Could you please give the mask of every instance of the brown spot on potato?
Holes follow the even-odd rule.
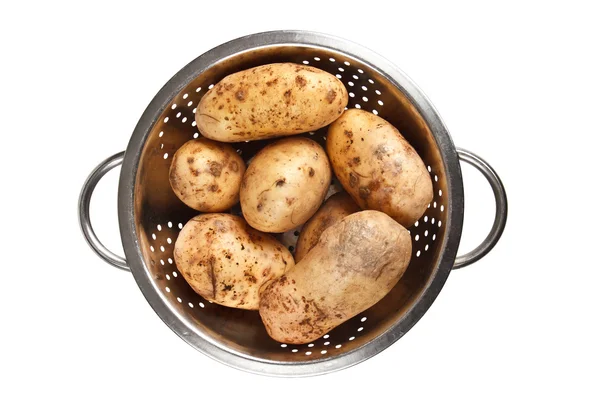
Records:
[[[234,172],[238,172],[239,170],[239,166],[237,162],[235,161],[231,161],[229,164],[229,169],[233,171]]]
[[[381,182],[378,180],[373,180],[369,183],[368,188],[370,192],[374,192],[380,189],[381,185]]]
[[[261,202],[259,203],[258,203],[257,207],[256,207],[259,212],[261,211],[263,207],[263,203]]]
[[[327,94],[326,99],[330,105],[331,104],[332,104],[335,99],[337,95],[336,91],[332,89],[330,89]]]
[[[355,165],[359,165],[361,161],[360,157],[354,157],[352,160],[353,164]]]
[[[214,184],[210,185],[208,189],[210,190],[208,191],[215,192],[219,189],[218,185]]]
[[[357,175],[352,172],[349,175],[349,184],[351,188],[355,187],[358,183],[358,179]]]
[[[377,146],[373,154],[375,155],[378,160],[383,160],[384,155],[388,154],[388,150],[386,146],[382,143]]]
[[[194,158],[192,157],[188,157],[187,159],[187,163],[192,164],[194,162]]]
[[[290,206],[294,203],[295,199],[295,198],[286,197],[286,202],[288,206]]]
[[[286,104],[289,104],[291,100],[291,90],[292,89],[288,90],[283,94]]]
[[[313,168],[311,167],[309,167],[309,176],[312,177],[315,175],[315,172]]]
[[[218,108],[218,110],[222,110],[224,108],[224,104],[220,104]]]
[[[359,188],[359,195],[361,199],[366,199],[369,197],[371,190],[367,187],[364,186]]]
[[[286,181],[286,179],[284,178],[280,178],[282,179],[278,179],[275,184],[276,184],[277,187],[280,187],[284,185]]]
[[[305,86],[307,82],[305,78],[300,75],[297,75],[295,79],[296,84],[301,88]]]
[[[349,138],[352,138],[353,136],[353,132],[350,130],[344,130],[344,134]]]
[[[216,262],[215,257],[211,255],[209,258],[208,262],[209,264],[209,268],[207,269],[208,275],[209,273],[209,278],[211,282],[213,291],[213,300],[216,296],[216,278],[214,268],[215,260]]]
[[[256,283],[257,281],[256,277],[248,271],[244,271],[244,275],[247,281],[251,282],[252,283]]]
[[[222,281],[223,289],[221,290],[226,291],[231,291],[233,289],[233,285],[227,284],[226,284],[223,282]]]
[[[276,78],[270,81],[267,81],[266,84],[269,88],[270,87],[275,84],[277,84],[278,80],[278,78]]]
[[[210,162],[209,167],[210,174],[216,177],[219,177],[221,174],[223,166],[219,163],[215,161],[211,161],[213,162]]]
[[[235,94],[236,99],[241,102],[242,102],[245,100],[246,96],[246,94],[244,90],[243,89],[239,89]]]

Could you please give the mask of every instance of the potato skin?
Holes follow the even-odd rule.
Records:
[[[293,344],[302,344],[314,341],[337,326],[377,303],[394,287],[403,274],[410,260],[411,248],[410,234],[405,228],[383,213],[369,210],[352,214],[325,230],[316,246],[298,263],[279,278],[261,287],[259,312],[269,335],[277,341]]]
[[[243,175],[245,171],[245,164],[243,160],[230,145],[216,142],[203,138],[187,141],[174,155],[171,164],[169,174],[169,181],[174,192],[180,200],[193,209],[204,212],[218,212],[227,210],[239,202],[239,191]]]
[[[331,168],[326,154],[322,147],[312,140],[300,137],[280,139],[265,147],[255,155],[244,175],[240,191],[240,201],[244,218],[254,228],[264,232],[284,232],[303,224],[316,212],[326,196],[331,180]]]
[[[335,76],[314,67],[289,63],[279,63],[260,66],[229,75],[222,80],[203,96],[196,110],[196,124],[203,136],[222,142],[242,142],[297,134],[316,130],[329,124],[341,115],[348,102],[348,96],[345,86]]]
[[[410,227],[422,216],[433,197],[433,188],[430,176],[423,162],[417,153],[396,128],[383,119],[369,112],[356,109],[352,109],[347,111],[329,127],[326,145],[328,154],[334,171],[341,184],[361,208],[378,210],[387,214],[406,227]]]
[[[258,309],[259,297],[259,288],[266,282],[280,276],[290,267],[294,265],[293,257],[286,248],[271,236],[255,230],[246,224],[242,218],[234,215],[214,213],[196,216],[186,223],[175,242],[174,257],[177,268],[193,290],[206,299],[225,306],[253,310]]]
[[[361,211],[361,210],[351,197],[345,192],[339,192],[329,197],[326,201],[313,216],[303,227],[297,241],[294,257],[297,264],[317,243],[324,230],[338,222],[348,215]]]

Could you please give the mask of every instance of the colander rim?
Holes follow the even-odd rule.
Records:
[[[340,370],[359,363],[381,352],[402,337],[426,312],[441,290],[454,264],[462,231],[464,201],[462,177],[456,149],[445,125],[430,101],[411,79],[391,62],[373,51],[351,41],[330,35],[316,32],[287,30],[257,33],[235,39],[213,48],[192,61],[171,78],[154,97],[142,115],[131,136],[125,155],[119,181],[118,212],[121,237],[126,259],[137,284],[151,306],[158,315],[173,331],[190,345],[211,358],[235,368],[263,375],[278,376],[312,376]],[[443,249],[437,265],[427,285],[410,310],[385,332],[358,348],[336,356],[302,362],[285,362],[265,360],[238,353],[215,342],[181,318],[154,281],[149,269],[145,265],[135,223],[135,184],[142,151],[154,125],[170,102],[199,74],[226,58],[260,48],[284,45],[305,46],[332,50],[371,66],[403,92],[420,113],[429,127],[439,147],[447,177],[447,218],[445,226],[447,232],[441,245]]]

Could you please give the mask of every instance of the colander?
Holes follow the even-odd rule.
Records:
[[[468,151],[456,149],[441,119],[428,99],[406,75],[384,58],[365,48],[346,40],[318,33],[299,31],[278,31],[249,35],[221,45],[200,56],[182,69],[155,96],[141,117],[131,137],[126,151],[115,155],[102,162],[90,175],[84,185],[79,200],[80,224],[86,240],[98,255],[113,266],[131,272],[147,300],[161,319],[181,338],[204,354],[233,367],[261,374],[281,376],[309,376],[335,371],[358,363],[382,351],[404,335],[424,314],[437,296],[451,271],[477,261],[493,248],[502,234],[507,219],[507,197],[499,177],[485,161]],[[187,221],[198,213],[181,203],[169,187],[168,171],[172,156],[183,143],[199,136],[194,119],[195,108],[202,96],[226,75],[258,65],[278,62],[291,62],[314,66],[335,75],[345,84],[350,96],[348,107],[361,108],[383,117],[399,129],[424,160],[434,185],[434,198],[422,218],[409,228],[413,242],[413,257],[405,275],[389,294],[377,304],[310,344],[290,345],[276,342],[268,336],[257,312],[233,309],[213,304],[196,294],[178,273],[173,260],[173,247],[179,231]],[[463,216],[463,185],[459,159],[469,163],[483,173],[491,185],[496,199],[496,215],[492,229],[481,245],[465,255],[456,257],[462,230]],[[90,223],[89,206],[93,190],[104,174],[121,163],[118,198],[118,216],[125,259],[112,253],[97,238]],[[234,144],[237,151],[247,161],[270,140]],[[293,252],[299,228],[277,236]],[[303,134],[325,145],[326,128]],[[330,193],[340,190],[339,184],[333,181]]]

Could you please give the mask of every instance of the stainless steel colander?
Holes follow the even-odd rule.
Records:
[[[147,107],[133,133],[126,151],[108,158],[95,169],[85,183],[79,201],[80,222],[85,238],[96,253],[115,267],[131,271],[147,300],[163,321],[186,342],[206,355],[237,368],[262,374],[285,376],[315,375],[337,370],[359,363],[385,349],[401,337],[422,317],[439,293],[451,270],[465,266],[478,260],[492,249],[502,234],[507,216],[507,199],[502,183],[492,168],[482,159],[467,151],[456,149],[442,121],[430,102],[409,78],[387,60],[367,49],[341,39],[317,33],[297,31],[276,31],[246,36],[224,44],[205,53],[180,70],[160,91]],[[178,273],[173,260],[173,245],[182,226],[197,213],[178,200],[169,186],[168,171],[172,156],[181,145],[199,135],[194,122],[195,108],[203,94],[226,75],[255,66],[275,62],[291,62],[310,65],[334,74],[345,84],[350,96],[348,107],[362,108],[382,117],[397,127],[418,152],[430,171],[434,187],[434,198],[424,216],[410,228],[413,241],[413,258],[403,278],[383,300],[313,343],[302,345],[281,344],[268,337],[257,312],[232,309],[213,304],[195,293]],[[482,244],[466,255],[456,258],[463,222],[463,186],[459,159],[470,163],[483,173],[491,185],[496,199],[496,217],[491,231]],[[94,234],[89,217],[89,203],[96,184],[107,171],[122,163],[117,205],[125,259],[106,249]],[[235,144],[237,150],[247,162],[269,140]],[[279,239],[293,250],[298,232],[293,231],[280,235]],[[326,128],[305,135],[324,144]],[[336,182],[332,182],[330,193],[340,189]]]

